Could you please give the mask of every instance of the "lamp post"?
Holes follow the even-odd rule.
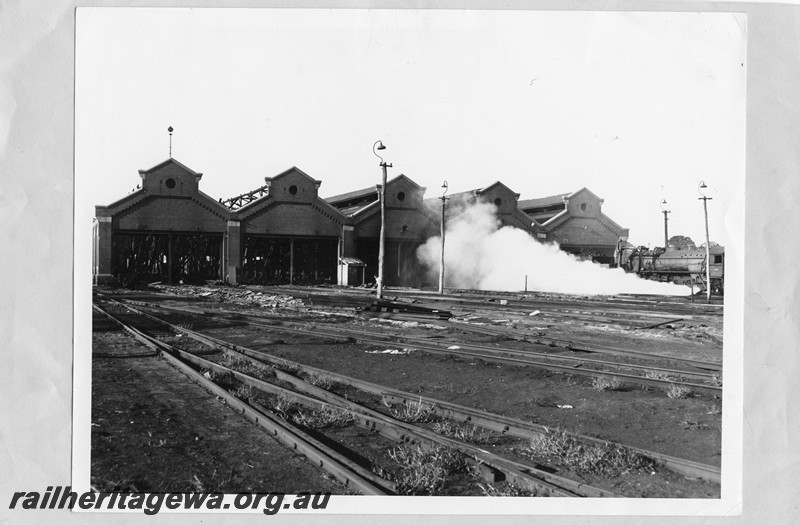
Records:
[[[668,214],[672,212],[666,209],[667,202],[666,199],[662,199],[661,204],[662,213],[664,214],[664,238],[665,240],[664,245],[666,251],[668,248]]]
[[[448,190],[448,184],[446,180],[441,187],[445,190],[444,191],[441,197],[442,202],[441,221],[441,250],[440,261],[439,284],[439,294],[443,294],[444,292],[445,259],[445,210],[447,197],[445,196]]]
[[[712,200],[711,197],[707,197],[703,192],[707,187],[704,181],[700,181],[698,188],[698,191],[701,196],[698,200],[703,200],[705,223],[706,245],[706,273],[707,301],[710,301],[711,290],[710,273],[710,243],[708,222],[707,203],[708,200]]]
[[[172,157],[172,134],[174,130],[173,126],[169,126],[167,130],[168,130],[169,136],[169,155],[171,159]]]
[[[380,166],[382,169],[382,183],[380,189],[380,206],[381,222],[379,242],[378,268],[377,289],[377,298],[381,299],[383,295],[384,273],[385,232],[385,189],[387,181],[387,168],[392,166],[392,164],[387,164],[380,155],[377,154],[376,150],[382,150],[386,149],[381,140],[377,140],[373,146],[373,154],[380,159]]]

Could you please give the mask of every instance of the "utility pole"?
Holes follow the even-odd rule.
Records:
[[[701,196],[698,200],[703,200],[705,223],[706,245],[706,286],[707,288],[706,293],[708,302],[710,302],[711,291],[710,268],[711,264],[710,255],[710,242],[708,222],[707,201],[712,199],[704,194],[702,190],[706,189],[707,187],[703,180],[701,181],[698,190]]]
[[[386,149],[379,139],[373,146],[373,152],[381,161],[379,165],[382,169],[382,183],[380,189],[380,206],[381,222],[379,242],[378,268],[377,289],[377,299],[383,298],[384,274],[385,235],[385,190],[387,182],[387,168],[392,166],[392,164],[387,164],[376,152],[376,150],[382,150]]]
[[[444,294],[445,264],[445,213],[447,197],[445,195],[448,189],[448,185],[447,181],[444,181],[442,187],[444,191],[441,197],[442,202],[441,217],[441,250],[440,261],[439,284],[439,294]]]
[[[662,213],[664,214],[664,245],[666,251],[668,248],[668,214],[671,213],[666,207],[667,202],[664,198],[661,202]]]

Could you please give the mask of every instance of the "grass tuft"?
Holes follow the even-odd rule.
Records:
[[[431,406],[427,407],[421,401],[404,403],[400,409],[396,409],[390,406],[390,410],[394,418],[401,421],[409,423],[424,423],[433,421],[436,419],[435,408]]]
[[[653,380],[667,381],[671,381],[674,379],[665,372],[651,371],[646,371],[644,375],[645,378]]]
[[[592,388],[599,391],[614,390],[621,390],[623,384],[621,380],[617,377],[613,376],[593,376],[592,379]]]
[[[475,426],[467,423],[453,423],[447,420],[435,422],[432,428],[436,433],[465,442],[476,444],[484,444],[488,442],[490,437],[483,429],[479,429]]]
[[[384,472],[378,473],[387,476],[397,484],[398,493],[408,495],[434,495],[440,492],[448,476],[462,471],[466,471],[467,465],[466,457],[460,452],[449,447],[437,446],[426,451],[420,445],[402,445],[392,449],[389,453],[390,458],[397,464],[398,468],[390,473]]]
[[[325,390],[330,390],[334,385],[334,381],[329,378],[329,377],[313,373],[305,374],[304,381],[314,386],[321,388]]]
[[[247,400],[254,396],[256,391],[252,386],[240,383],[236,388],[228,391],[232,394],[237,398]]]
[[[655,463],[652,459],[641,455],[619,446],[608,444],[603,445],[583,443],[563,431],[558,430],[535,436],[531,441],[529,451],[533,456],[549,458],[579,473],[587,473],[605,476],[616,476],[636,470],[652,469]]]
[[[689,397],[692,393],[691,389],[674,383],[672,383],[666,390],[667,396],[671,399],[685,399]]]
[[[506,483],[500,486],[497,486],[491,483],[485,482],[487,483],[477,483],[478,488],[482,491],[484,496],[493,497],[524,497],[539,496],[539,492],[533,492],[518,487],[512,483]]]
[[[310,412],[306,413],[300,410],[292,416],[292,420],[299,425],[312,429],[335,428],[340,428],[348,426],[356,421],[356,417],[351,411],[337,408]]]
[[[285,419],[288,419],[290,411],[294,404],[285,394],[281,394],[277,395],[271,395],[267,397],[267,402],[265,403],[265,407],[278,414]]]
[[[263,380],[272,379],[275,375],[274,370],[267,366],[258,364],[243,356],[224,354],[218,363],[228,368],[234,369],[240,372],[257,378]]]
[[[680,422],[681,427],[685,430],[692,430],[690,431],[699,430],[704,430],[709,428],[708,425],[703,424],[697,421],[692,420],[688,418]]]

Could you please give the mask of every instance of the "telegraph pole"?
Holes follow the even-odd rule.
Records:
[[[711,291],[710,268],[711,264],[710,255],[710,242],[708,222],[707,201],[712,199],[704,194],[702,190],[706,189],[707,187],[703,180],[701,181],[698,190],[701,196],[698,200],[703,200],[705,223],[706,245],[706,271],[707,301],[710,302]]]
[[[382,183],[380,189],[380,206],[381,222],[379,242],[378,268],[377,289],[377,299],[383,298],[384,276],[385,233],[385,190],[387,182],[387,168],[392,166],[392,164],[387,164],[376,152],[376,150],[382,150],[386,149],[379,139],[373,146],[373,152],[381,161],[379,165],[382,169]]]
[[[445,264],[445,211],[447,198],[445,195],[448,189],[448,185],[447,181],[444,181],[442,187],[444,191],[441,197],[442,202],[441,217],[441,248],[440,261],[439,284],[439,294],[444,294]]]
[[[668,248],[668,214],[671,213],[666,207],[667,202],[664,198],[661,202],[662,213],[664,214],[664,240],[665,238],[664,245],[666,251]]]

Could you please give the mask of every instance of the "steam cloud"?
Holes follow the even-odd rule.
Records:
[[[528,278],[528,290],[554,293],[610,295],[624,293],[631,294],[690,295],[690,290],[685,286],[645,280],[617,268],[611,269],[589,261],[582,261],[560,250],[557,245],[540,243],[524,231],[508,226],[500,227],[494,204],[480,203],[464,209],[446,225],[445,246],[445,287],[502,291],[519,291],[524,289],[526,274]],[[416,252],[420,262],[426,267],[433,282],[438,282],[441,248],[441,237],[437,236],[428,239]]]

